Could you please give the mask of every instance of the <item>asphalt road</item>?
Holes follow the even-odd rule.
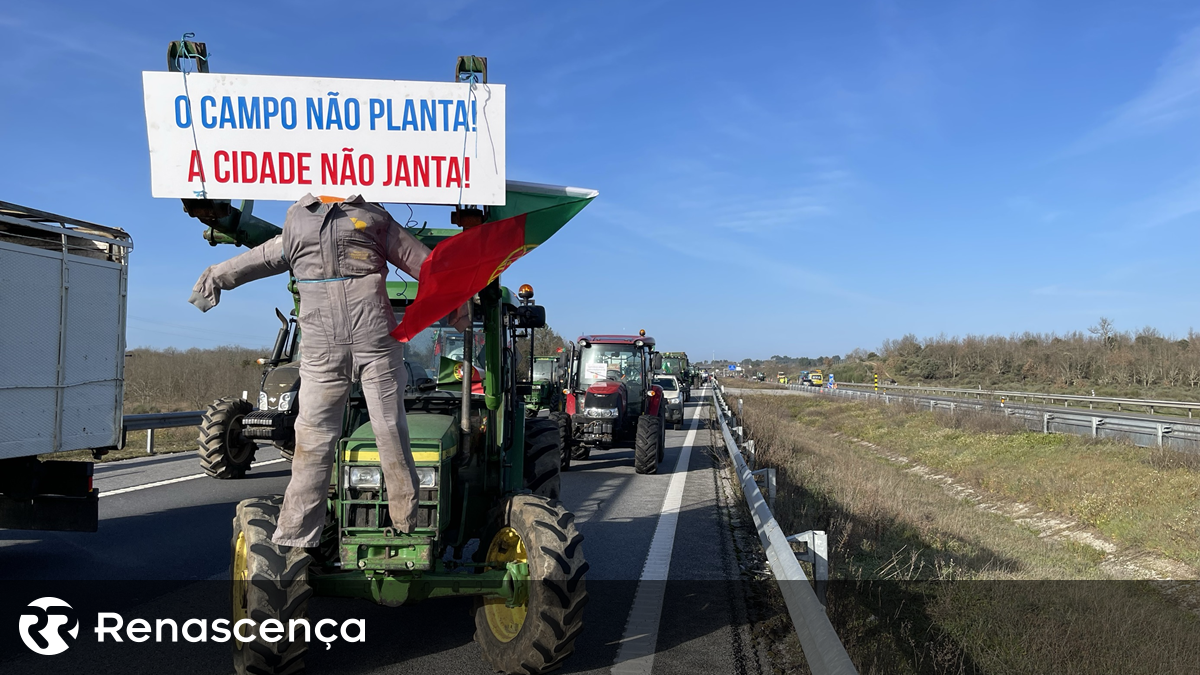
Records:
[[[633,472],[631,448],[597,452],[562,475],[564,504],[575,513],[590,568],[586,578],[591,598],[575,654],[560,673],[730,673],[759,671],[742,646],[748,643],[737,579],[737,567],[720,477],[709,448],[704,397],[698,389],[686,410],[691,423],[681,431],[667,431],[666,457],[657,476],[638,476]],[[202,476],[192,453],[141,458],[97,466],[95,484],[101,491],[99,532],[90,534],[0,531],[0,578],[5,590],[41,596],[52,590],[65,600],[85,587],[109,589],[108,599],[123,616],[180,616],[184,608],[211,619],[222,615],[226,605],[230,526],[237,502],[247,497],[284,491],[290,467],[272,451],[261,450],[257,465],[243,481],[218,481]],[[337,642],[327,651],[317,644],[307,658],[309,673],[489,673],[473,640],[472,599],[433,600],[414,606],[386,609],[361,600],[314,598],[309,605],[312,617],[363,618],[370,629],[366,646]],[[84,645],[93,636],[85,635],[80,649],[55,657],[36,656],[0,630],[0,672],[230,673],[229,645]],[[86,612],[104,600],[87,600],[79,610],[85,634],[95,622]],[[176,583],[152,584],[146,580],[170,580]]]

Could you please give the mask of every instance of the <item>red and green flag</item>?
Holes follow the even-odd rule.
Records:
[[[437,245],[423,263],[420,272],[417,297],[405,311],[403,319],[391,335],[400,342],[406,342],[474,296],[519,258],[546,241],[598,195],[594,190],[523,183],[509,181],[505,205],[490,207],[488,222],[455,235]]]

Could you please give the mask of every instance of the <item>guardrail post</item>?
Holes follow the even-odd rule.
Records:
[[[827,532],[820,530],[812,530],[787,537],[787,541],[791,543],[800,544],[803,550],[798,552],[794,551],[796,559],[813,564],[813,573],[816,594],[822,606],[826,606],[827,584],[829,577]]]
[[[756,470],[751,472],[757,483],[759,478],[763,478],[766,482],[768,506],[773,510],[775,506],[776,486],[776,470],[773,468],[764,468],[766,469]]]
[[[743,414],[743,399],[739,397],[738,402],[738,418],[741,419]]]
[[[1092,437],[1097,439],[1098,435],[1098,427],[1105,421],[1101,418],[1097,417],[1092,417]]]
[[[954,416],[956,407],[954,402],[950,402],[950,411],[953,416]]]
[[[752,470],[756,468],[756,457],[755,440],[747,440],[742,448],[743,454],[748,457],[748,463]]]
[[[1049,434],[1050,432],[1049,425],[1050,421],[1054,416],[1050,413],[1043,413],[1043,434]]]
[[[154,441],[155,429],[152,428],[147,430],[147,443],[146,447],[148,455],[154,455]]]

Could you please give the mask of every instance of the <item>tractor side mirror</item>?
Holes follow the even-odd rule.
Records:
[[[514,326],[518,328],[543,328],[546,324],[546,314],[545,307],[540,305],[525,305],[516,308],[514,312]]]
[[[661,370],[662,366],[662,355],[659,353],[654,353],[652,356],[652,368],[655,372]]]

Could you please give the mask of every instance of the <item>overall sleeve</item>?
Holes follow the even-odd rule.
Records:
[[[278,235],[261,245],[226,261],[206,268],[194,286],[189,302],[204,312],[219,304],[221,290],[230,290],[249,282],[278,274],[289,270],[289,265],[283,254],[282,235]]]
[[[430,253],[430,249],[418,240],[402,226],[393,219],[389,225],[386,246],[386,257],[387,261],[415,279],[419,279],[421,265]]]

